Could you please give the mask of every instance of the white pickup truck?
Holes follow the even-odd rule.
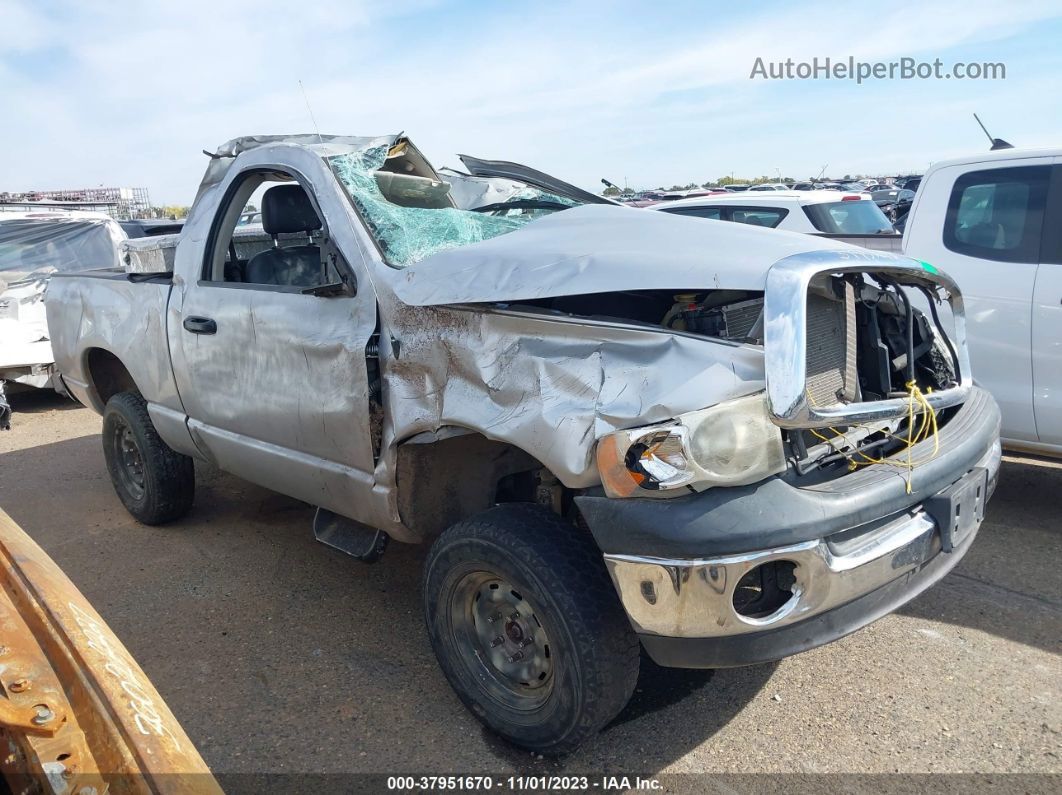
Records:
[[[1057,456],[1062,455],[1062,149],[1027,150],[1005,149],[934,164],[923,178],[909,216],[902,244],[904,253],[944,269],[960,283],[965,298],[970,356],[978,383],[990,391],[1001,407],[1003,444],[1010,448]]]
[[[310,136],[237,138],[216,150],[179,239],[155,241],[172,251],[131,250],[128,268],[53,277],[46,300],[57,366],[70,393],[103,415],[102,448],[117,494],[134,517],[153,524],[173,520],[191,509],[197,459],[316,506],[316,538],[364,560],[379,558],[387,541],[431,542],[422,587],[428,634],[445,675],[475,716],[511,740],[545,754],[569,752],[619,713],[636,686],[640,645],[661,665],[717,668],[776,659],[837,639],[897,608],[944,576],[971,546],[996,479],[1000,458],[997,406],[972,380],[963,334],[961,294],[945,272],[910,259],[814,237],[624,208],[524,166],[462,157],[471,174],[442,177],[407,138]],[[248,235],[235,229],[248,201],[261,195],[262,225]],[[948,338],[934,309],[939,301],[950,305],[956,333]],[[932,298],[930,317],[913,308],[914,293]]]

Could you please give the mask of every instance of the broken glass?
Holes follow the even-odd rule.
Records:
[[[483,241],[515,230],[555,210],[528,207],[484,212],[448,207],[434,208],[401,206],[388,200],[380,189],[376,175],[384,166],[390,148],[385,144],[359,151],[327,158],[334,173],[357,207],[390,264],[403,267],[419,262],[437,252]],[[575,206],[577,202],[527,186],[513,194],[507,201],[540,201]]]

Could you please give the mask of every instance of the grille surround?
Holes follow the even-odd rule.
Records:
[[[769,412],[774,423],[785,428],[813,428],[902,417],[909,411],[908,401],[902,397],[870,401],[840,402],[836,399],[820,406],[808,395],[808,301],[809,289],[816,276],[840,273],[863,273],[886,276],[901,285],[926,286],[933,290],[944,289],[950,306],[954,324],[953,344],[958,360],[958,382],[956,386],[927,394],[926,399],[935,411],[964,403],[973,385],[965,332],[965,313],[961,292],[953,279],[942,271],[909,258],[866,250],[850,251],[839,249],[803,253],[784,258],[768,270],[765,287],[764,324],[764,357]],[[845,387],[859,383],[854,375],[841,383]],[[854,351],[855,323],[850,323],[853,343],[845,346]]]

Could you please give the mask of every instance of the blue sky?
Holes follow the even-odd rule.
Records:
[[[782,3],[636,2],[498,3],[434,0],[320,2],[195,0],[183,2],[0,0],[0,190],[47,189],[104,184],[147,186],[155,203],[189,203],[206,164],[202,151],[238,135],[313,131],[297,81],[302,79],[322,132],[367,135],[405,131],[437,165],[458,165],[455,152],[524,162],[596,191],[601,176],[639,188],[713,179],[724,174],[808,177],[828,163],[831,174],[922,171],[932,161],[985,149],[987,143],[970,114],[977,110],[993,134],[1021,146],[1058,145],[1062,114],[1062,5],[1056,2]],[[1008,78],[998,81],[765,81],[748,79],[757,55],[771,61],[853,57],[864,60],[1002,61]]]

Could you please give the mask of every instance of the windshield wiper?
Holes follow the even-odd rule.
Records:
[[[514,201],[494,203],[471,209],[474,212],[479,212],[484,213],[517,209],[544,209],[557,211],[570,209],[572,206],[558,202],[546,200],[524,199],[514,200]]]

